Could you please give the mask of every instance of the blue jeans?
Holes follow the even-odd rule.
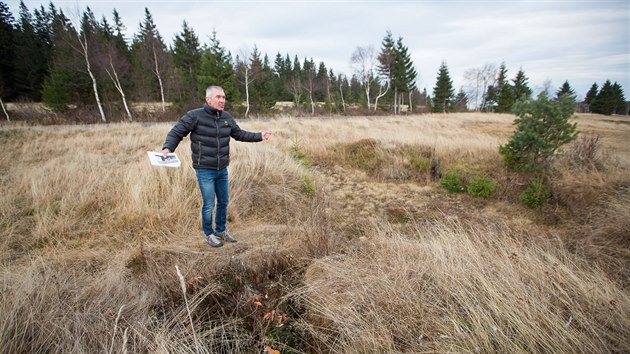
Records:
[[[197,168],[196,173],[203,201],[202,212],[202,226],[205,235],[213,234],[215,230],[217,233],[226,231],[227,211],[229,200],[228,169],[224,168],[218,170],[214,169]],[[215,203],[216,196],[216,229],[213,228],[213,210]]]

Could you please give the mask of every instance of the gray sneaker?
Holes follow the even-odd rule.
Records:
[[[236,243],[238,241],[232,237],[227,230],[225,231],[216,233],[216,237],[221,240],[232,243]]]
[[[221,240],[218,236],[214,234],[211,234],[206,236],[206,240],[209,245],[213,247],[219,247],[223,246],[223,242]]]

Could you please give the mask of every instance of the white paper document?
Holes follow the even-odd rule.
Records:
[[[163,152],[149,151],[147,153],[150,161],[152,165],[156,166],[167,167],[178,167],[182,164],[178,157],[175,153],[169,153],[165,158],[162,153]]]

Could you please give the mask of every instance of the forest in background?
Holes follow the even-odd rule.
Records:
[[[193,29],[185,21],[169,46],[161,35],[148,8],[142,21],[132,38],[124,38],[126,27],[118,12],[114,8],[111,20],[104,16],[100,19],[88,8],[71,18],[51,2],[32,11],[22,2],[16,19],[5,3],[0,2],[0,43],[4,53],[0,59],[0,100],[6,120],[50,116],[83,121],[112,121],[148,119],[160,120],[160,112],[172,119],[175,112],[198,106],[208,85],[217,84],[223,86],[229,99],[229,109],[240,115],[271,115],[288,112],[303,114],[362,114],[482,111],[509,113],[516,99],[533,96],[526,73],[521,69],[511,78],[504,62],[499,65],[488,63],[479,68],[468,69],[464,75],[466,85],[457,89],[453,85],[446,62],[441,63],[432,92],[416,87],[417,71],[402,37],[395,38],[391,32],[387,31],[378,50],[370,46],[357,46],[350,59],[353,69],[351,76],[335,72],[323,62],[316,62],[311,58],[300,58],[296,55],[276,53],[274,58],[254,47],[251,52],[234,56],[223,47],[215,31],[207,43],[201,42]],[[576,103],[576,111],[604,114],[628,114],[628,106],[621,85],[616,82],[595,83],[580,102],[567,79],[560,88],[545,87],[546,95],[558,97],[568,93]],[[5,103],[42,102],[44,109],[15,109],[13,113],[5,108]],[[157,102],[157,107],[141,118],[143,109],[132,108]]]

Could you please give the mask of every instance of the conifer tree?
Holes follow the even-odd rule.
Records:
[[[131,53],[129,48],[127,44],[123,33],[126,29],[126,27],[122,21],[120,15],[115,8],[112,13],[114,25],[113,29],[115,38],[114,39],[114,43],[115,43],[119,53],[123,54],[127,58],[130,63],[131,61]]]
[[[49,107],[56,111],[62,111],[66,110],[69,104],[73,104],[78,105],[84,102],[93,102],[90,96],[91,90],[91,84],[89,78],[85,73],[84,66],[84,60],[77,50],[80,45],[76,44],[79,34],[61,10],[59,13],[53,21],[53,25],[54,33],[53,38],[54,42],[49,73],[45,79],[42,88],[42,101]]]
[[[599,87],[598,87],[597,83],[593,83],[593,84],[585,96],[585,101],[584,101],[587,105],[588,107],[587,112],[592,112],[591,106],[597,96]]]
[[[515,79],[513,80],[514,84],[513,89],[513,95],[514,99],[519,100],[524,99],[522,98],[529,99],[532,94],[532,90],[528,86],[528,82],[527,84],[528,79],[523,70],[521,68],[517,73]]]
[[[493,84],[489,85],[486,90],[486,92],[481,109],[487,111],[493,110],[499,113],[499,103],[500,99],[501,91],[507,79],[507,71],[505,62],[502,62],[498,70],[498,73],[496,79]]]
[[[507,69],[505,63],[502,63],[499,69],[499,75],[497,80],[498,96],[496,112],[503,113],[510,112],[514,103],[513,87],[510,84],[507,75]]]
[[[468,111],[467,103],[467,97],[462,87],[460,89],[455,97],[454,102],[454,108],[456,112],[464,112]]]
[[[201,65],[198,80],[200,88],[204,94],[207,87],[211,85],[217,85],[223,88],[227,98],[228,106],[233,102],[238,102],[242,99],[236,84],[236,77],[232,61],[231,53],[224,48],[217,37],[216,31],[213,31],[210,41],[210,46],[204,49],[202,54]]]
[[[615,110],[617,101],[613,87],[609,79],[604,84],[599,92],[591,104],[591,109],[592,113],[607,115],[611,115]]]
[[[537,100],[523,98],[515,103],[513,112],[519,117],[514,122],[516,130],[507,143],[498,148],[505,164],[510,168],[517,170],[537,170],[545,167],[548,161],[556,152],[559,147],[575,139],[577,123],[570,123],[569,119],[575,111],[575,105],[567,95],[563,95],[556,101],[550,100],[544,92],[539,95]]]
[[[0,48],[3,48],[3,55],[0,55],[0,99],[9,98],[11,97],[14,91],[14,80],[13,82],[15,46],[14,38],[15,32],[14,23],[14,19],[7,5],[1,2],[0,3]]]
[[[323,61],[318,64],[316,76],[316,84],[318,89],[316,92],[316,100],[319,102],[324,102],[328,110],[331,108],[329,104],[332,101],[330,87],[330,79],[328,75],[328,71]]]
[[[575,92],[571,87],[568,81],[565,81],[561,87],[560,87],[556,93],[556,100],[560,100],[558,99],[563,95],[568,95],[568,97],[575,105],[577,97]]]
[[[14,34],[15,47],[13,67],[13,73],[14,87],[17,95],[23,98],[35,101],[41,100],[41,87],[48,71],[48,64],[44,55],[40,54],[45,51],[45,43],[41,43],[41,38],[36,32],[34,25],[34,19],[26,5],[21,0],[20,4],[19,17],[17,24],[17,29]]]
[[[284,59],[281,54],[278,52],[274,61],[273,76],[274,88],[275,96],[277,101],[291,101],[292,97],[287,89],[291,75],[292,70],[291,63],[288,53]]]
[[[446,63],[443,61],[439,69],[435,87],[434,86],[433,92],[432,111],[437,112],[446,113],[451,111],[451,107],[454,99],[454,90],[452,81],[450,77]]]
[[[249,99],[252,111],[257,113],[261,112],[265,112],[275,104],[275,99],[273,96],[273,86],[271,69],[269,66],[269,61],[267,56],[261,59],[261,53],[255,45],[248,62],[244,64],[248,66],[251,81],[249,87]]]
[[[627,105],[622,87],[616,82],[612,85],[613,95],[615,98],[615,107],[614,112],[615,114],[626,115],[628,114],[628,109]]]
[[[181,79],[181,88],[179,98],[180,101],[190,103],[199,102],[200,97],[203,97],[205,93],[199,90],[199,85],[197,81],[202,55],[200,44],[198,38],[193,29],[189,27],[185,20],[182,26],[182,31],[175,35],[172,51],[173,61]]]
[[[173,85],[167,73],[172,72],[174,66],[167,52],[165,44],[153,20],[152,13],[145,7],[145,17],[139,26],[139,30],[134,37],[132,45],[133,71],[133,79],[134,83],[136,100],[145,101],[151,101],[160,100],[162,103],[162,110],[165,111],[165,105],[169,92]]]
[[[402,102],[403,94],[409,94],[416,89],[416,82],[417,74],[412,61],[407,47],[402,42],[402,37],[399,37],[394,48],[394,57],[395,61],[394,63],[395,87],[396,106],[399,106],[398,102]],[[395,108],[395,111],[399,113],[399,109]],[[399,93],[401,97],[398,97]]]

